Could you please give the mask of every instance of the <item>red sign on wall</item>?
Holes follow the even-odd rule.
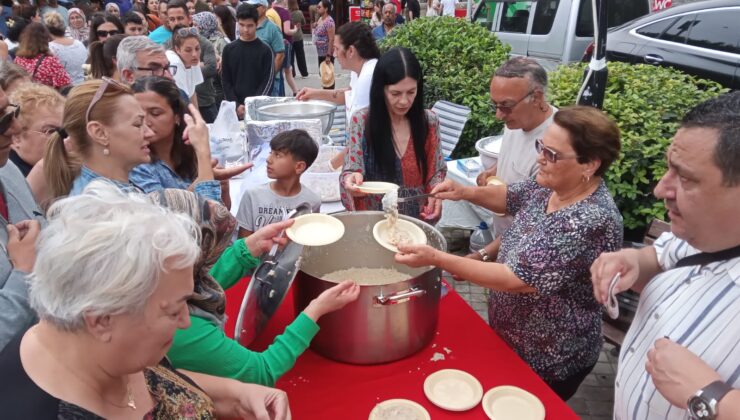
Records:
[[[349,9],[349,20],[350,22],[361,21],[362,19],[363,12],[363,8],[356,6],[350,6]]]
[[[653,11],[657,11],[669,8],[672,6],[672,0],[653,0],[652,12]]]

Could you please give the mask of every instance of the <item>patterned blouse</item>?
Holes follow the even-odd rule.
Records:
[[[144,416],[142,420],[160,420],[175,419],[200,420],[215,419],[214,408],[211,399],[188,378],[176,372],[166,359],[157,366],[145,369],[144,372],[149,391],[155,401],[155,406]],[[75,419],[103,420],[103,418],[80,407],[60,400],[58,420]]]
[[[32,81],[57,89],[70,85],[72,81],[68,73],[61,62],[56,56],[47,54],[40,63],[36,69],[37,63],[39,63],[40,55],[31,58],[19,57],[15,58],[14,63],[24,69],[28,74],[33,76]]]
[[[321,23],[318,23],[314,30],[313,35],[313,41],[316,47],[318,57],[324,57],[330,53],[329,48],[329,29],[334,28],[335,24],[333,19],[330,15],[325,18],[323,18]]]
[[[602,309],[593,296],[589,270],[592,263],[602,252],[612,252],[621,248],[623,239],[622,218],[603,181],[594,193],[575,204],[548,214],[546,208],[552,191],[537,184],[533,178],[509,185],[507,192],[507,213],[514,216],[513,224],[502,236],[502,243],[497,262],[505,264],[526,284],[537,290],[533,293],[515,293],[491,291],[489,298],[489,324],[546,382],[563,380],[595,364],[602,346],[601,325]]]
[[[406,197],[428,193],[446,177],[446,165],[442,156],[439,138],[437,134],[439,127],[438,117],[432,111],[426,111],[429,128],[425,146],[427,167],[427,179],[422,179],[422,174],[417,164],[415,151],[411,139],[409,142],[403,157],[395,160],[396,174],[395,179],[390,181],[400,185],[398,197]],[[383,180],[381,175],[374,168],[374,158],[365,138],[364,132],[368,109],[362,109],[353,114],[350,125],[349,134],[348,151],[344,163],[344,169],[340,178],[341,199],[343,204],[348,210],[352,210],[353,204],[355,210],[382,210],[382,195],[376,194],[355,198],[352,204],[352,198],[344,188],[344,179],[354,172],[361,172],[365,181],[376,181]],[[399,203],[399,213],[419,219],[425,200],[413,200],[405,203]]]

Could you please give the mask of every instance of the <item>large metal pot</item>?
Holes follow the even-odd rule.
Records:
[[[412,268],[394,263],[393,253],[380,246],[372,237],[372,226],[383,218],[383,213],[375,211],[335,214],[345,224],[345,234],[341,240],[328,246],[305,248],[294,285],[296,313],[301,311],[322,292],[336,284],[322,279],[324,275],[339,270],[356,267],[379,268],[392,268],[411,275],[410,279],[401,282],[370,286],[362,284],[359,299],[338,311],[323,316],[319,322],[321,328],[310,347],[323,356],[342,362],[357,364],[372,364],[389,362],[406,357],[420,350],[432,340],[436,330],[441,284],[441,271],[434,267]],[[399,216],[418,225],[425,231],[429,245],[441,250],[446,250],[446,243],[441,233],[428,224],[406,216]]]
[[[257,108],[258,119],[265,121],[276,120],[317,119],[321,120],[323,132],[327,136],[332,127],[336,105],[327,101],[313,100],[308,101],[290,101],[261,106]]]

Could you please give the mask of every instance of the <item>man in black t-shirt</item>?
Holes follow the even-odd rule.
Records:
[[[245,113],[244,100],[247,96],[270,95],[274,77],[274,56],[271,48],[257,37],[256,33],[259,14],[256,7],[245,3],[239,6],[237,10],[237,19],[239,27],[239,38],[226,46],[223,51],[222,64],[222,83],[225,100],[236,101],[238,118],[243,118]]]

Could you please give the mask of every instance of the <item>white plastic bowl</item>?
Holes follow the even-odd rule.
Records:
[[[482,138],[476,142],[475,147],[480,156],[482,164],[487,170],[497,164],[499,154],[501,147],[503,135],[497,135]]]

